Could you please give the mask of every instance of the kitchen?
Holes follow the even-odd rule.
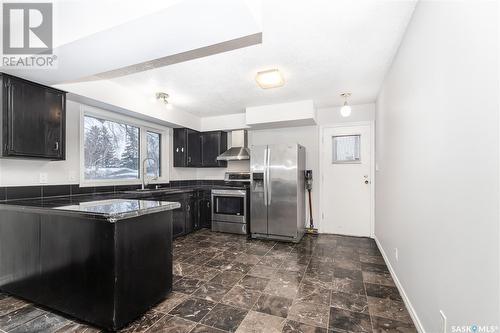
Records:
[[[455,1],[293,1],[286,4],[279,1],[215,0],[211,4],[200,0],[148,1],[140,5],[132,1],[53,1],[40,3],[4,2],[3,55],[16,61],[0,68],[0,332],[449,332],[472,325],[498,331],[499,306],[498,191],[498,93],[498,4],[492,0],[477,4]],[[26,66],[25,57],[39,58],[40,67]],[[482,239],[481,248],[465,240]],[[457,294],[465,301],[457,305]]]

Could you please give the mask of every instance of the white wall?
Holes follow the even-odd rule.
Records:
[[[425,332],[442,332],[439,310],[444,311],[448,321],[447,333],[452,331],[452,325],[499,325],[499,145],[498,22],[496,2],[478,1],[451,2],[421,1],[417,5],[414,15],[378,98],[376,121],[377,128],[376,153],[379,169],[376,176],[376,235]],[[394,259],[394,248],[399,250],[399,262]]]

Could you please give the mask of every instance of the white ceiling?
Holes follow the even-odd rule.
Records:
[[[112,82],[142,94],[146,100],[152,98],[157,91],[164,91],[170,94],[174,107],[202,117],[243,112],[246,107],[308,99],[313,99],[317,108],[342,104],[339,94],[344,91],[352,92],[351,104],[358,104],[374,102],[390,64],[413,12],[416,1],[344,0],[264,0],[261,6],[263,40],[262,44],[171,65],[112,79]],[[286,82],[284,87],[274,89],[262,90],[255,83],[255,72],[276,67],[283,72]],[[204,29],[196,26],[196,22],[192,22],[193,29]],[[179,30],[179,38],[183,38],[183,33]]]
[[[118,1],[114,0],[60,0],[54,4],[55,14],[54,36],[58,45],[52,50],[57,59],[54,67],[42,68],[27,66],[9,67],[3,68],[6,72],[39,82],[52,85],[95,79],[94,75],[113,72],[122,74],[135,73],[134,69],[142,70],[206,55],[255,44],[261,42],[261,30],[260,20],[245,0],[167,0],[163,2],[156,0],[139,1],[135,0]]]
[[[110,0],[87,0],[83,1],[79,0],[53,0],[54,20],[54,47],[58,47],[91,35],[131,21],[139,18],[170,7],[178,3],[183,0],[147,0],[147,6],[138,6],[136,1]]]

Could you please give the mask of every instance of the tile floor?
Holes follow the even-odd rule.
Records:
[[[381,256],[373,240],[332,235],[307,236],[297,245],[269,241],[249,240],[245,237],[202,230],[174,241],[174,283],[171,295],[126,328],[122,332],[189,332],[193,333],[212,332],[329,332],[417,332]],[[0,332],[98,332],[99,330],[46,311],[7,295],[0,294]]]

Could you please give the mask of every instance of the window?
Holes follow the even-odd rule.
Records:
[[[168,128],[144,121],[81,105],[80,154],[80,186],[117,185],[139,185],[144,180],[148,183],[154,182],[161,183],[168,182],[168,154],[164,154],[160,151],[168,146]]]
[[[84,116],[84,176],[86,180],[101,180],[105,179],[109,180],[122,179],[139,179],[139,155],[140,151],[139,132],[139,128],[134,126],[88,116]]]
[[[156,132],[147,131],[146,139],[147,145],[147,156],[148,160],[146,161],[146,165],[147,175],[153,177],[153,176],[160,177],[161,175],[161,134],[155,133]]]
[[[332,161],[333,164],[340,163],[361,163],[360,154],[360,135],[349,135],[347,136],[333,136],[332,139],[333,148]]]

